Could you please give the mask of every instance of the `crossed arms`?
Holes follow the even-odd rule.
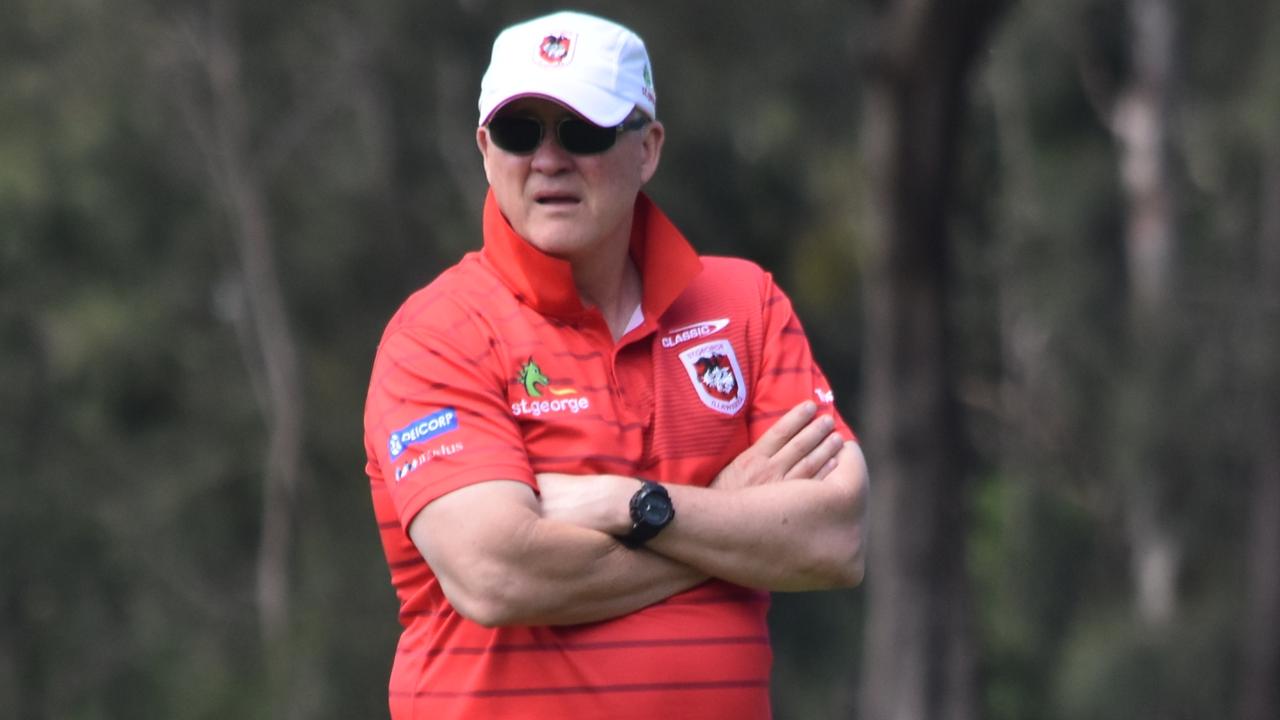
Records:
[[[677,511],[676,519],[643,549],[629,550],[614,538],[630,529],[628,502],[640,481],[617,475],[539,475],[540,498],[525,484],[504,480],[484,482],[449,493],[426,506],[410,524],[409,535],[435,573],[448,600],[464,616],[485,626],[574,624],[608,619],[632,612],[715,577],[741,585],[770,590],[812,590],[856,585],[862,578],[867,476],[864,458],[856,443],[839,438],[829,416],[817,416],[813,402],[798,404],[719,474],[709,487],[667,484]]]

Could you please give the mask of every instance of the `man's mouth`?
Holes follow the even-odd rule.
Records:
[[[574,195],[565,193],[538,193],[534,199],[537,204],[544,206],[562,206],[576,204],[580,201],[578,197]]]

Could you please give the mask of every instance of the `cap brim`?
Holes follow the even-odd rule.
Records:
[[[514,85],[487,90],[481,98],[480,125],[487,124],[496,112],[504,106],[518,99],[532,97],[542,98],[561,104],[594,124],[604,127],[611,127],[622,123],[635,107],[634,103],[593,86],[580,83],[556,83],[552,82],[534,83],[522,82],[518,86]]]

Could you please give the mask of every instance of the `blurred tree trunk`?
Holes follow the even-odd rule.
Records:
[[[246,355],[261,370],[265,391],[265,411],[268,434],[266,465],[263,480],[262,530],[257,567],[257,599],[263,636],[269,643],[281,637],[289,614],[288,559],[292,533],[292,504],[298,483],[301,460],[302,400],[299,384],[299,360],[274,259],[274,240],[262,179],[254,164],[249,136],[250,116],[240,81],[240,59],[226,3],[213,3],[206,68],[212,92],[211,117],[213,146],[217,160],[209,168],[230,215],[252,335],[246,336]]]
[[[287,630],[290,616],[290,566],[294,507],[301,475],[303,415],[299,356],[275,259],[275,236],[270,215],[263,165],[282,153],[259,153],[251,138],[254,123],[242,81],[241,54],[233,2],[214,0],[203,23],[195,21],[177,31],[189,40],[186,59],[193,71],[176,93],[190,131],[202,151],[207,179],[227,213],[238,267],[231,313],[247,368],[264,417],[267,439],[262,485],[261,532],[257,554],[255,596],[271,697],[283,705],[272,710],[273,717],[287,717],[282,708],[294,708],[289,698]]]
[[[1126,503],[1126,527],[1129,538],[1136,613],[1142,622],[1157,626],[1171,621],[1177,606],[1176,582],[1183,555],[1181,538],[1172,524],[1166,498],[1172,468],[1165,466],[1172,429],[1171,414],[1162,409],[1173,390],[1170,370],[1174,357],[1174,325],[1173,269],[1177,235],[1169,157],[1170,129],[1175,77],[1175,16],[1171,0],[1128,0],[1132,69],[1129,82],[1120,92],[1110,115],[1110,127],[1119,145],[1121,185],[1127,205],[1124,244],[1128,285],[1130,374],[1120,397],[1119,470]]]
[[[1240,720],[1272,720],[1280,715],[1280,571],[1280,456],[1280,444],[1276,443],[1275,430],[1280,427],[1280,338],[1274,330],[1280,309],[1280,136],[1273,136],[1264,173],[1259,241],[1259,271],[1253,295],[1259,306],[1252,320],[1257,351],[1251,354],[1256,365],[1250,368],[1256,406],[1250,425],[1257,430],[1250,444],[1256,451],[1251,524],[1249,536],[1245,607],[1241,623],[1243,656],[1240,677]]]
[[[948,305],[949,277],[948,224],[955,163],[969,76],[976,55],[1005,5],[1001,0],[901,0],[882,4],[866,85],[865,144],[872,186],[871,262],[867,286],[868,326],[866,340],[868,409],[867,440],[873,480],[864,697],[861,717],[871,720],[966,720],[976,716],[975,658],[965,561],[965,435],[954,394],[954,361]]]

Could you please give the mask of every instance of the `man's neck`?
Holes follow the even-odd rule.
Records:
[[[622,337],[642,300],[642,284],[639,272],[630,258],[629,245],[620,241],[611,245],[605,250],[589,257],[572,260],[574,278],[579,294],[584,305],[596,308],[603,316],[615,341]]]

